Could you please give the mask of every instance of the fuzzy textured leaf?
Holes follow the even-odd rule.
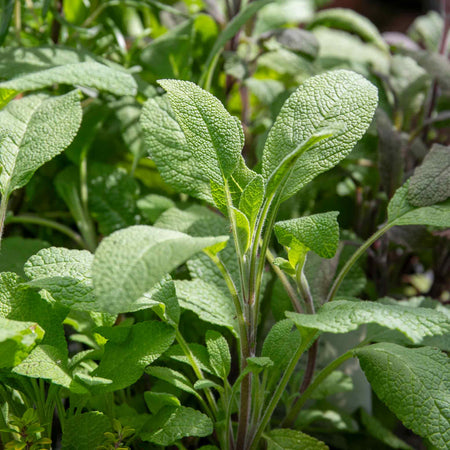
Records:
[[[450,200],[429,206],[420,207],[416,208],[408,202],[409,180],[398,189],[392,198],[388,206],[388,223],[392,225],[429,225],[439,227],[450,227]]]
[[[239,160],[242,147],[242,126],[228,112],[217,98],[190,82],[175,80],[159,80],[160,85],[166,90],[172,108],[179,124],[184,133],[189,148],[197,164],[207,175],[209,179],[219,184],[223,184],[223,177],[228,178],[233,172]]]
[[[93,376],[112,380],[111,384],[100,386],[96,390],[100,392],[108,392],[124,388],[136,382],[142,375],[146,367],[160,357],[170,346],[174,340],[175,336],[175,332],[172,326],[161,322],[153,321],[147,321],[138,323],[130,327],[115,327],[104,330],[104,335],[109,339],[105,346],[104,354],[97,369],[92,374]]]
[[[195,279],[191,281],[185,280],[176,280],[175,284],[179,301],[181,307],[192,311],[198,315],[204,321],[229,328],[237,336],[237,324],[234,318],[235,315],[234,306],[230,297],[213,284],[204,281],[200,279]]]
[[[297,159],[283,192],[282,199],[286,199],[303,187],[317,175],[333,167],[349,153],[357,142],[364,134],[371,122],[377,103],[377,89],[361,76],[350,71],[338,70],[313,77],[305,81],[286,102],[268,136],[263,153],[263,176],[267,181],[274,172],[280,161],[295,150],[301,143],[306,142],[324,126],[338,125],[343,130],[336,135],[325,139]]]
[[[362,368],[377,395],[399,418],[405,425],[416,433],[428,439],[436,448],[444,450],[450,446],[450,365],[447,356],[439,350],[429,347],[411,349],[389,343],[382,343],[355,350]]]
[[[436,203],[444,201],[450,196],[450,147],[435,144],[425,158],[421,166],[415,169],[414,173],[409,182],[408,196],[407,198],[410,204],[416,207],[430,206]]]
[[[400,331],[413,343],[420,344],[426,336],[443,335],[450,332],[450,319],[436,311],[426,308],[417,308],[395,305],[390,305],[374,302],[362,301],[335,300],[322,306],[315,315],[310,315],[287,312],[287,317],[293,320],[298,327],[317,329],[321,331],[339,334],[348,332],[357,329],[361,324],[376,323],[387,328]]]
[[[209,355],[210,364],[216,375],[225,380],[229,375],[231,368],[231,356],[228,344],[225,338],[219,333],[209,329],[206,334],[206,343]]]
[[[297,245],[302,244],[323,258],[332,258],[335,254],[337,250],[339,242],[339,225],[337,221],[338,212],[329,212],[278,222],[275,225],[274,230],[278,240],[282,245],[291,248]]]
[[[11,47],[0,49],[0,58],[5,64],[0,63],[1,77],[8,80],[0,83],[0,92],[4,90],[12,90],[18,92],[41,89],[56,84],[66,84],[93,88],[120,96],[125,95],[135,95],[137,91],[137,86],[133,76],[117,66],[101,64],[101,59],[90,55],[86,52],[78,52],[73,49],[37,47],[31,48],[15,48]]]
[[[0,112],[0,165],[3,169],[0,174],[0,192],[7,198],[11,192],[27,184],[34,172],[41,166],[63,151],[72,141],[76,134],[80,125],[82,114],[78,91],[73,91],[65,95],[57,97],[47,97],[43,95],[29,96],[12,102]]]
[[[91,310],[92,305],[95,301],[92,282],[91,272],[91,268],[94,257],[90,252],[83,250],[72,250],[64,248],[51,247],[40,251],[26,262],[24,268],[26,275],[30,280],[27,285],[34,288],[45,289],[50,292],[53,298],[67,307],[82,310]]]
[[[267,450],[295,450],[299,449],[312,450],[328,450],[329,448],[326,444],[308,435],[297,430],[287,429],[273,429],[265,435],[268,445]]]
[[[141,437],[144,441],[148,441],[163,446],[169,446],[181,438],[189,436],[198,436],[200,437],[207,436],[213,432],[213,425],[209,417],[199,411],[186,407],[180,406],[176,407],[172,406],[166,406],[160,410],[157,414],[150,419],[144,428],[152,430],[141,433]]]
[[[97,297],[97,304],[104,309],[104,312],[115,313],[132,311],[138,309],[137,301],[167,274],[179,266],[196,253],[207,247],[228,239],[223,237],[213,238],[195,238],[179,232],[154,227],[137,225],[117,231],[103,240],[96,251],[92,268],[93,274],[94,292]]]
[[[250,226],[250,230],[253,230],[254,225],[260,208],[263,202],[264,196],[264,181],[261,175],[256,175],[248,184],[245,188],[240,198],[239,205],[239,209],[245,214],[249,221]]]
[[[111,422],[109,418],[101,412],[95,411],[88,412],[78,415],[72,415],[65,423],[62,444],[63,448],[70,450],[91,450],[102,444],[104,440],[104,433],[111,430]]]
[[[150,158],[155,162],[161,175],[165,182],[176,190],[206,201],[213,203],[210,191],[210,184],[208,175],[198,163],[189,148],[186,137],[178,122],[166,96],[149,99],[143,106],[141,121],[145,142],[147,146]]]

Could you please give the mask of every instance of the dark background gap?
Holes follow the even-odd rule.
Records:
[[[349,8],[367,17],[379,28],[381,32],[388,31],[393,31],[406,32],[409,27],[416,17],[423,14],[432,9],[439,10],[439,0],[334,0],[326,7],[340,7]]]

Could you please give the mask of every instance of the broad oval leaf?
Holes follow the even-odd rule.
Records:
[[[443,335],[450,332],[450,319],[437,311],[426,308],[418,308],[396,305],[388,305],[376,302],[364,301],[335,300],[322,306],[315,315],[311,315],[286,312],[287,317],[293,320],[296,325],[300,328],[316,329],[325,332],[340,334],[355,330],[362,324],[376,323],[387,328],[400,331],[413,343],[420,344],[425,336]]]
[[[355,351],[364,372],[376,394],[398,417],[405,425],[419,435],[425,437],[438,449],[448,449],[450,445],[450,366],[448,358],[445,354],[435,348],[427,347],[411,349],[390,343],[381,343],[362,348]]]
[[[210,191],[210,183],[208,175],[196,161],[194,155],[190,152],[186,138],[170,106],[167,96],[150,99],[144,104],[140,121],[150,158],[155,162],[164,181],[179,192],[188,194],[200,199],[213,203]]]
[[[93,274],[94,292],[97,297],[97,305],[103,312],[116,313],[131,311],[139,309],[138,300],[166,275],[183,263],[196,253],[205,248],[224,241],[227,237],[195,238],[180,232],[142,225],[137,225],[113,233],[102,241],[95,254],[92,270]]]
[[[0,165],[3,169],[0,174],[0,191],[4,197],[8,198],[11,192],[27,184],[34,172],[41,166],[63,151],[72,141],[76,134],[81,123],[82,113],[78,91],[73,91],[65,95],[51,98],[41,95],[29,96],[12,102],[0,112]]]
[[[263,176],[267,181],[276,170],[281,161],[299,147],[302,143],[306,143],[322,129],[335,128],[341,130],[336,134],[321,140],[306,151],[296,160],[282,194],[282,200],[287,199],[319,174],[335,166],[341,160],[347,156],[358,141],[363,136],[371,122],[376,108],[378,98],[376,88],[359,74],[344,70],[339,70],[322,74],[308,79],[290,97],[284,105],[268,136],[263,153]]]
[[[176,80],[160,80],[159,83],[167,92],[171,107],[184,134],[189,148],[197,165],[207,174],[208,178],[219,184],[223,184],[223,178],[229,178],[238,164],[243,145],[242,138],[243,131],[239,122],[229,114],[220,101],[211,94],[191,82]]]

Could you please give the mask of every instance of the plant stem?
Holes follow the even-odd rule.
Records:
[[[244,315],[238,293],[233,280],[227,269],[223,263],[218,256],[209,252],[205,252],[216,265],[221,273],[226,283],[230,293],[236,310],[236,314],[238,322],[239,331],[241,346],[248,347],[248,338]],[[249,349],[245,349],[245,353],[248,353]]]
[[[87,154],[85,154],[81,160],[80,165],[80,171],[79,175],[80,179],[80,190],[81,210],[82,222],[80,230],[90,250],[90,251],[94,252],[97,246],[97,238],[93,222],[89,213],[88,198],[88,185],[87,162]]]
[[[293,407],[283,422],[283,425],[288,427],[292,426],[296,419],[299,412],[316,388],[338,367],[344,362],[354,356],[354,349],[351,349],[339,357],[319,372],[313,381],[303,393]]]
[[[315,336],[316,332],[314,329],[302,342],[290,361],[271,398],[267,406],[260,422],[249,442],[248,448],[251,450],[257,450],[259,447],[259,441],[284,391],[291,377],[300,358]]]
[[[266,250],[266,257],[274,271],[283,285],[290,299],[292,304],[295,311],[299,313],[304,313],[304,311],[297,294],[295,290],[292,286],[288,278],[284,272],[280,268],[274,264],[274,257],[270,250]]]
[[[318,339],[316,339],[312,346],[308,349],[307,363],[303,380],[300,389],[300,393],[303,393],[311,383],[314,373],[315,369],[318,350]],[[302,266],[301,270],[300,267],[297,272],[297,282],[298,288],[305,302],[308,314],[315,314],[315,310],[313,298],[311,294],[308,282],[304,274]]]
[[[19,215],[8,218],[7,222],[10,223],[34,224],[37,225],[52,228],[64,234],[70,238],[79,245],[82,249],[88,249],[87,245],[81,236],[70,228],[64,225],[49,219],[46,219],[38,216],[28,215]]]
[[[188,359],[191,366],[195,374],[199,380],[204,380],[206,379],[203,374],[201,369],[198,364],[189,346],[182,335],[177,327],[175,330],[176,332],[176,339]],[[217,417],[218,409],[216,401],[209,387],[203,391],[205,391],[205,395],[212,411],[214,419]]]
[[[20,45],[21,39],[21,30],[22,26],[21,11],[21,0],[16,0],[14,9],[15,25],[15,32],[17,41]]]
[[[4,196],[3,196],[1,200],[0,207],[0,250],[1,248],[1,243],[3,235],[5,222],[6,214],[7,213],[8,197]]]
[[[450,0],[441,0],[441,12],[443,16],[443,29],[440,42],[439,44],[438,53],[443,56],[447,57],[447,45],[448,37],[450,29]],[[431,118],[435,107],[438,91],[438,83],[435,78],[430,89],[429,99],[428,104],[425,110],[424,124]],[[423,134],[425,137],[428,132],[429,126],[425,126],[423,129]]]
[[[340,285],[347,274],[355,263],[370,246],[393,226],[393,224],[387,223],[370,237],[361,245],[347,262],[341,270],[335,280],[331,288],[326,301],[332,301],[336,294]]]

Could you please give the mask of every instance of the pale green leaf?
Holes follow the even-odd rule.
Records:
[[[368,71],[372,69],[384,74],[388,73],[390,63],[391,55],[372,44],[365,42],[357,36],[344,31],[322,27],[318,27],[311,31],[319,42],[319,54],[318,61],[325,65],[330,65],[335,68],[338,65],[351,68],[360,71]]]
[[[243,191],[239,201],[239,210],[247,216],[250,226],[250,230],[253,230],[257,216],[264,199],[264,181],[261,175],[256,175],[247,185]]]
[[[91,375],[112,380],[111,384],[97,387],[96,392],[108,392],[124,388],[134,383],[142,376],[145,368],[161,356],[171,345],[175,337],[175,332],[172,326],[161,322],[153,321],[147,321],[138,323],[129,327],[117,327],[100,330],[108,340],[105,346],[104,354],[97,369]]]
[[[376,302],[362,301],[335,300],[322,306],[315,315],[310,315],[287,312],[287,317],[293,320],[298,327],[321,330],[320,331],[338,334],[345,333],[357,329],[360,325],[374,323],[393,330],[397,330],[404,334],[411,342],[418,344],[427,336],[442,335],[450,332],[450,319],[436,311],[426,308],[418,308],[396,305],[388,305]]]
[[[410,178],[407,199],[412,206],[419,207],[430,206],[436,203],[444,201],[450,196],[450,147],[435,144],[428,153],[420,166],[416,168],[412,177]]]
[[[0,49],[0,59],[7,61],[7,67],[5,71],[1,70],[1,77],[8,80],[0,83],[0,93],[3,89],[18,92],[42,89],[57,84],[65,84],[93,88],[119,95],[135,95],[137,91],[137,86],[133,77],[123,69],[103,64],[100,59],[72,49],[54,48],[52,52],[49,48],[22,48],[8,48]],[[0,64],[1,69],[4,65]]]
[[[0,258],[0,272],[14,272],[21,276],[25,276],[23,268],[25,263],[29,258],[40,250],[50,246],[47,242],[37,239],[24,238],[19,236],[15,236],[2,239],[1,243]]]
[[[38,345],[31,353],[29,356],[13,369],[13,372],[17,374],[33,378],[42,378],[60,386],[70,389],[73,380],[68,368],[67,367],[67,357],[55,347],[48,345]]]
[[[24,360],[33,349],[42,339],[44,335],[44,331],[37,323],[11,320],[0,317],[0,368],[7,368],[17,366],[23,360]]]
[[[216,375],[225,380],[229,375],[231,368],[231,356],[228,344],[225,338],[219,333],[209,329],[206,334],[206,343],[209,355],[210,364]]]
[[[97,62],[82,62],[80,63],[70,64],[43,69],[35,72],[21,74],[14,78],[0,83],[0,90],[19,92],[36,90],[51,86],[54,84],[65,84],[93,88],[112,93],[116,95],[134,95],[137,91],[137,87],[136,83],[131,75],[121,70],[116,70]]]
[[[382,50],[387,52],[388,48],[387,45],[383,39],[375,25],[371,21],[365,17],[350,9],[344,8],[332,8],[318,12],[308,26],[311,29],[319,26],[323,26],[345,30],[358,35],[364,40],[372,43]]]
[[[419,43],[429,50],[434,52],[438,52],[439,46],[441,39],[444,24],[443,18],[437,11],[431,10],[427,14],[417,17],[409,28],[408,30],[408,34],[414,41]]]
[[[450,444],[450,368],[448,357],[439,350],[429,347],[411,349],[389,343],[370,345],[355,351],[363,370],[377,395],[398,417],[405,425],[417,434],[426,438],[437,448],[443,450],[448,448]]]
[[[213,425],[209,417],[199,411],[186,407],[180,406],[176,407],[170,406],[166,406],[159,411],[156,415],[150,418],[145,427],[146,430],[152,430],[141,433],[142,440],[154,443],[163,446],[168,446],[174,443],[181,438],[189,436],[198,436],[200,437],[207,436],[213,432]]]
[[[318,128],[305,142],[301,142],[291,153],[284,157],[267,180],[267,187],[266,189],[268,196],[274,193],[281,184],[283,189],[286,182],[287,182],[291,173],[297,162],[301,158],[303,154],[311,150],[322,141],[332,137],[334,135],[341,134],[344,130],[344,124],[339,122],[331,124],[324,122]]]
[[[41,166],[63,151],[70,144],[77,132],[81,122],[82,113],[80,104],[78,91],[73,91],[65,95],[57,97],[47,97],[43,95],[29,96],[12,102],[0,112],[0,165],[3,169],[0,174],[0,192],[7,198],[11,192],[27,184],[34,172]]]
[[[286,28],[281,30],[276,36],[277,41],[284,47],[290,50],[313,59],[316,59],[319,49],[319,44],[316,38],[312,33],[300,28]]]
[[[296,24],[310,20],[314,13],[314,4],[309,0],[272,0],[269,4],[262,9],[257,18],[254,29],[254,33],[257,35],[277,29],[289,24]]]
[[[332,126],[341,130],[338,134],[322,140],[295,160],[296,161],[282,194],[282,199],[286,199],[303,187],[317,175],[333,167],[349,153],[364,134],[371,122],[377,103],[377,92],[375,87],[361,76],[355,73],[343,70],[339,70],[315,76],[306,80],[300,88],[292,94],[283,107],[266,141],[263,156],[263,176],[267,181],[276,170],[282,160],[303,144],[311,140],[324,126],[328,128]]]
[[[237,336],[237,324],[235,318],[235,313],[234,306],[230,297],[213,284],[204,281],[200,279],[195,279],[191,281],[185,280],[176,280],[175,284],[179,301],[181,307],[192,311],[198,315],[204,321],[229,328]]]
[[[219,184],[223,184],[223,178],[228,178],[233,172],[239,160],[242,147],[241,137],[242,133],[241,125],[231,116],[218,99],[191,82],[172,80],[159,80],[160,84],[167,92],[172,109],[185,136],[187,144],[197,165],[204,171],[208,178]]]
[[[105,438],[104,433],[112,430],[110,418],[102,413],[97,411],[92,411],[76,415],[71,415],[65,422],[64,430],[62,440],[62,448],[69,450],[93,450],[103,443]]]
[[[393,226],[396,225],[429,225],[439,227],[450,227],[450,199],[434,205],[415,208],[408,200],[409,180],[398,189],[392,198],[388,206],[388,223]]]
[[[329,448],[326,444],[308,435],[297,430],[285,429],[274,429],[264,435],[265,438],[268,444],[268,450],[296,450],[300,449],[309,450],[328,450]]]
[[[307,250],[311,250],[323,258],[332,258],[336,253],[339,243],[339,225],[337,221],[338,212],[328,212],[279,222],[275,224],[274,230],[278,240],[281,244],[295,251],[301,243]],[[292,264],[291,258],[291,254],[289,258]]]
[[[209,176],[198,163],[188,146],[186,136],[177,121],[166,96],[149,99],[143,106],[141,121],[144,137],[149,153],[150,158],[155,162],[164,181],[176,190],[212,203]]]
[[[94,292],[97,297],[97,304],[103,308],[104,312],[117,313],[136,310],[136,302],[167,274],[179,266],[196,253],[205,248],[224,241],[226,237],[208,238],[195,238],[179,232],[148,226],[137,225],[115,232],[103,240],[96,251],[92,268],[93,274]]]
[[[93,291],[91,272],[91,268],[94,257],[91,253],[85,250],[72,250],[64,248],[51,247],[51,248],[41,250],[27,261],[24,267],[25,272],[30,281],[26,282],[28,286],[49,291],[53,298],[66,307],[82,310],[92,310],[95,299]]]

